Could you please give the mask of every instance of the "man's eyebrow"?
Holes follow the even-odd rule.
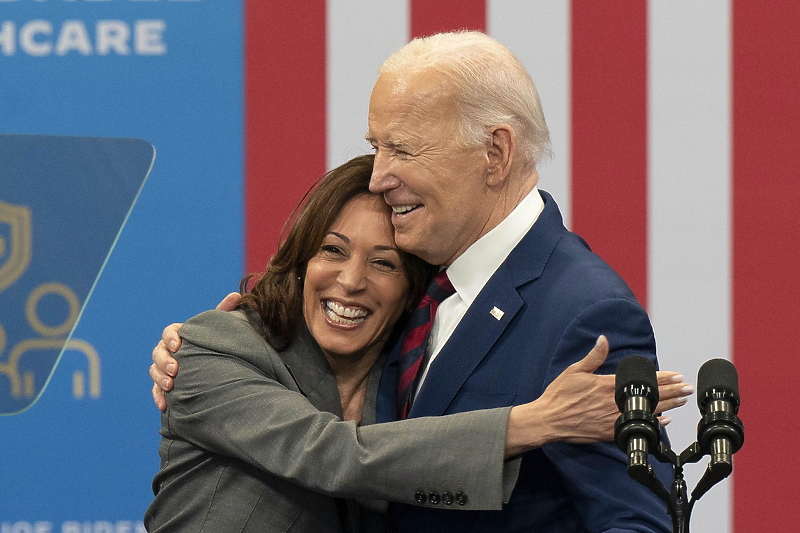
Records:
[[[385,146],[392,148],[399,148],[401,149],[410,147],[412,145],[410,143],[401,139],[392,140],[388,140],[382,143],[378,143],[378,141],[373,137],[366,135],[365,139],[369,144],[373,145],[382,144]]]

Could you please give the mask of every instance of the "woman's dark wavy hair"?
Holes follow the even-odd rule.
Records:
[[[240,290],[244,295],[237,308],[256,312],[260,317],[265,333],[273,339],[277,336],[286,347],[292,338],[298,321],[303,319],[303,280],[308,262],[318,251],[325,236],[348,201],[357,195],[370,194],[369,185],[374,159],[374,155],[365,155],[354,158],[324,175],[305,195],[299,205],[295,208],[284,229],[291,223],[291,228],[281,243],[277,252],[270,260],[266,272],[257,279],[248,292],[247,287],[256,275],[252,274],[242,280]],[[410,286],[407,308],[411,309],[421,299],[428,281],[435,268],[413,255],[401,251],[402,267]]]

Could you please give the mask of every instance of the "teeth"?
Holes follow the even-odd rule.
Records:
[[[328,301],[326,306],[336,313],[342,316],[349,318],[358,318],[365,317],[368,313],[362,309],[352,308],[348,308],[331,301]]]
[[[416,205],[404,205],[402,206],[392,206],[393,212],[399,214],[403,214],[408,212],[416,208],[418,206]]]
[[[362,309],[345,307],[332,301],[327,301],[325,305],[327,314],[330,319],[338,323],[349,324],[353,324],[363,322],[369,313]]]

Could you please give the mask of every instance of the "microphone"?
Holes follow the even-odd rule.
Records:
[[[715,478],[721,479],[728,476],[732,470],[732,455],[740,449],[744,441],[744,432],[742,422],[737,415],[740,403],[738,384],[738,374],[733,364],[724,359],[712,359],[703,364],[698,371],[698,406],[702,416],[697,428],[698,442],[701,452],[711,456],[709,470],[713,472]]]
[[[626,359],[618,366],[615,381],[615,399],[621,414],[615,424],[615,441],[620,450],[628,455],[628,472],[631,477],[641,480],[649,476],[650,469],[647,457],[649,452],[656,449],[660,440],[659,422],[653,413],[658,403],[659,397],[655,367],[650,360],[642,356],[634,355]]]

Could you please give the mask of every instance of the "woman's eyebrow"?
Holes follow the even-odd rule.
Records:
[[[377,250],[382,250],[395,251],[399,253],[399,249],[395,246],[387,245],[375,245],[377,246],[372,247]]]
[[[350,240],[346,235],[336,232],[332,231],[328,231],[328,235],[332,235],[336,236],[345,242],[349,244]]]

